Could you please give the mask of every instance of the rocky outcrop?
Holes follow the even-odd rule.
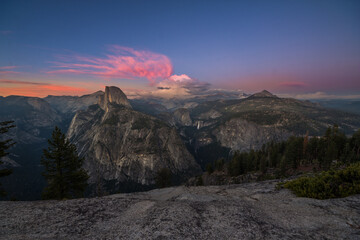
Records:
[[[122,187],[120,183],[129,183],[147,186],[155,184],[154,178],[157,172],[163,168],[168,168],[173,174],[175,180],[179,181],[184,180],[199,173],[200,168],[196,163],[193,157],[187,150],[175,128],[172,128],[156,118],[133,110],[129,105],[125,95],[120,90],[113,87],[106,87],[104,100],[98,105],[94,105],[90,107],[85,111],[79,111],[74,117],[69,128],[67,135],[72,142],[76,144],[79,154],[85,158],[84,167],[89,172],[91,184],[98,184],[99,179],[111,182],[114,186],[108,190],[113,191]]]
[[[180,108],[176,110],[175,110],[173,114],[175,122],[179,125],[182,126],[190,126],[192,125],[192,121],[190,115],[189,110],[185,108]]]
[[[98,104],[102,109],[107,110],[107,107],[109,103],[111,103],[131,108],[131,106],[126,96],[118,87],[110,86],[106,86],[105,90],[105,94],[99,98]]]
[[[213,109],[210,110],[210,111],[203,113],[198,116],[199,119],[208,120],[214,119],[218,118],[222,116],[222,114],[217,111]]]
[[[80,96],[81,97],[75,96],[54,96],[50,95],[44,98],[44,100],[48,102],[55,110],[62,114],[67,114],[71,115],[72,118],[75,113],[75,112],[79,110],[83,110],[87,109],[87,107],[91,105],[96,104],[99,102],[99,98],[104,95],[104,91],[98,91],[96,92],[91,94]]]
[[[240,118],[235,118],[228,121],[221,125],[212,132],[216,138],[222,146],[229,148],[233,150],[248,151],[252,149],[260,149],[262,145],[268,142],[273,141],[277,142],[285,140],[291,135],[291,133],[283,129],[272,126],[262,126],[248,121]]]
[[[296,197],[286,189],[276,190],[274,181],[236,185],[197,187],[179,187],[159,189],[141,193],[121,194],[98,198],[92,198],[61,201],[7,202],[0,202],[0,216],[1,222],[0,239],[14,240],[41,239],[191,239],[323,239],[359,239],[360,217],[360,194],[341,199],[321,200]]]
[[[251,98],[279,98],[275,95],[274,95],[268,91],[267,90],[263,90],[263,91],[256,93],[248,97]]]

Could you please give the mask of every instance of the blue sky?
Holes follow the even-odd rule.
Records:
[[[131,89],[152,89],[161,83],[166,85],[172,75],[187,75],[185,80],[210,83],[212,88],[242,89],[249,92],[261,90],[265,88],[278,93],[302,94],[320,92],[335,94],[356,94],[360,92],[360,1],[206,1],[16,1],[5,1],[0,1],[0,82],[1,94],[21,92],[21,87],[26,87],[26,82],[37,83],[73,87],[76,95],[76,88],[91,91],[103,85],[115,85]],[[154,57],[159,67],[147,64],[128,64],[129,73],[124,73],[124,65],[121,65],[121,75],[113,62],[109,62],[108,55],[123,61],[123,52],[114,52],[112,46],[117,46],[131,50],[124,53],[132,56],[140,51],[143,55],[131,61],[143,61],[145,55],[147,63],[153,63]],[[111,69],[105,73],[91,70],[108,67],[110,63]],[[151,73],[142,75],[143,71],[161,71],[163,74]],[[162,61],[158,59],[160,55],[167,58],[170,63]],[[171,72],[160,69],[162,67],[168,68],[171,63]],[[97,64],[84,69],[85,63]],[[140,71],[134,67],[146,68]],[[87,61],[79,60],[80,56]],[[53,71],[59,69],[68,71]]]

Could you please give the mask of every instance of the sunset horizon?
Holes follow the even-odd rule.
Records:
[[[222,4],[218,1],[169,3],[164,1],[134,3],[116,2],[112,5],[99,5],[94,1],[80,2],[6,1],[1,3],[0,42],[0,96],[18,95],[42,97],[49,95],[83,95],[102,90],[105,85],[115,85],[129,93],[150,94],[160,89],[169,96],[174,92],[176,96],[191,95],[193,89],[205,91],[211,89],[240,90],[251,94],[265,89],[275,94],[298,98],[333,98],[360,99],[360,3],[356,1],[313,2],[309,1],[239,2],[232,1]]]

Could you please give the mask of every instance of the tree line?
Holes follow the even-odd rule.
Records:
[[[257,150],[252,150],[245,152],[236,151],[229,162],[225,163],[224,159],[220,159],[211,164],[206,167],[207,172],[211,173],[212,171],[225,169],[229,175],[236,176],[250,172],[260,171],[265,175],[269,169],[276,170],[277,176],[286,176],[286,174],[297,169],[302,166],[312,166],[314,170],[328,170],[334,164],[348,164],[360,161],[360,130],[356,131],[351,137],[347,137],[339,128],[337,125],[328,128],[323,137],[309,136],[291,136],[288,140],[280,142],[271,141],[263,145],[261,149]]]

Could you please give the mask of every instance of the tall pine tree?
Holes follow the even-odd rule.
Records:
[[[75,145],[70,143],[68,140],[58,127],[55,128],[52,134],[52,138],[48,140],[48,148],[43,150],[43,156],[40,163],[45,166],[45,171],[43,175],[46,179],[48,183],[43,192],[43,199],[64,199],[80,197],[82,196],[87,186],[87,179],[89,178],[86,172],[82,167],[84,158],[79,158]]]
[[[3,163],[3,161],[1,161],[1,159],[9,154],[7,151],[7,150],[16,143],[11,139],[5,139],[7,140],[0,141],[0,167]],[[0,122],[0,133],[1,135],[6,133],[10,130],[9,129],[14,127],[16,126],[12,124],[15,122],[11,121],[3,121],[5,122]],[[1,170],[0,168],[0,177],[4,177],[9,175],[13,172],[12,171],[11,169],[2,168]],[[1,182],[0,185],[0,196],[4,196],[7,194],[6,193],[1,187]]]

